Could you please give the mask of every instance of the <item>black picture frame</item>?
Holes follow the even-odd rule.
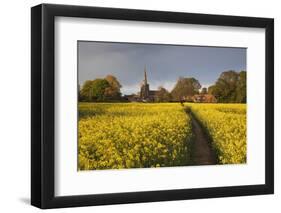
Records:
[[[31,8],[31,204],[37,207],[45,209],[51,208],[69,207],[114,204],[148,202],[204,198],[215,198],[220,197],[270,194],[274,193],[274,20],[269,18],[246,17],[202,14],[155,11],[107,8],[97,7],[74,6],[46,4],[42,4]],[[266,33],[265,64],[266,76],[265,81],[266,89],[265,148],[265,184],[259,185],[233,186],[207,188],[136,192],[104,194],[63,196],[57,197],[54,194],[55,185],[54,156],[55,111],[54,64],[54,21],[57,16],[124,20],[154,22],[209,25],[247,27],[256,28],[264,28]]]

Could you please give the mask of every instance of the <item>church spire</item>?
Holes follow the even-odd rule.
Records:
[[[147,81],[147,80],[146,65],[144,68],[144,78],[143,82],[141,86],[140,94],[140,98],[143,100],[148,100],[149,98],[150,89],[149,91],[149,85]]]
[[[147,85],[147,78],[146,69],[146,65],[144,68],[144,84]]]

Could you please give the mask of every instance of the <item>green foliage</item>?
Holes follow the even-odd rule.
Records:
[[[205,86],[203,89],[202,87],[201,94],[207,94],[208,92],[207,93],[207,88]]]
[[[247,82],[246,75],[247,75],[245,71],[241,71],[239,74],[236,90],[236,101],[240,103],[246,103],[247,99],[246,97],[247,91],[246,91],[247,89],[247,84],[246,80]]]
[[[163,87],[159,87],[158,90],[156,100],[156,102],[167,102],[171,101],[172,98],[170,93]]]
[[[213,86],[209,86],[208,89],[208,94],[215,94],[216,92],[215,93],[216,87],[215,85],[211,85]]]
[[[105,92],[106,88],[110,87],[109,86],[109,83],[104,79],[95,79],[92,83],[92,94],[93,100],[102,101],[104,101],[106,96],[105,97]]]
[[[193,78],[186,78],[180,77],[182,78],[179,78],[175,86],[171,92],[172,97],[173,101],[179,101],[183,99],[184,97],[189,96],[193,96],[194,94],[198,94],[201,87],[201,85],[197,79]]]
[[[80,92],[80,99],[84,101],[89,101],[87,102],[93,101],[92,88],[93,81],[89,80],[87,80],[84,84]]]
[[[108,101],[109,100],[120,100],[121,96],[120,88],[122,87],[121,85],[115,76],[111,75],[107,75],[105,78],[105,79],[109,84],[109,88],[108,86],[105,90],[105,95]]]
[[[211,94],[215,96],[218,102],[223,103],[246,103],[247,98],[246,97],[246,83],[246,75],[247,75],[245,71],[238,72],[230,70],[222,73],[221,74],[214,85],[211,85],[208,89],[202,87],[201,94]],[[79,101],[96,102],[100,102],[102,101],[107,102],[111,102],[122,101],[121,90],[121,85],[116,77],[112,75],[107,75],[104,79],[100,79],[90,80],[86,81],[83,86],[78,95]],[[198,80],[194,78],[186,78],[180,77],[170,94],[163,86],[159,88],[155,97],[155,102],[161,102],[180,101],[199,93],[201,86]]]
[[[101,79],[89,80],[85,82],[80,92],[79,96],[79,100],[84,101],[90,102],[97,101],[118,100],[122,99],[121,98],[121,93],[120,91],[121,85],[118,81],[117,78],[111,75],[107,75],[105,79]]]
[[[245,103],[246,101],[246,73],[245,71],[241,71],[240,73],[233,71],[227,71],[222,73],[216,82],[215,85],[210,86],[208,89],[209,94],[213,95],[217,98],[218,102],[225,103]]]

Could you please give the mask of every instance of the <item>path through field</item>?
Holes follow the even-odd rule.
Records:
[[[216,164],[216,157],[214,152],[210,146],[209,143],[209,141],[202,128],[198,122],[192,114],[190,112],[190,115],[192,119],[192,125],[194,137],[194,141],[193,148],[194,151],[193,156],[193,160],[196,166],[197,165],[212,165]]]

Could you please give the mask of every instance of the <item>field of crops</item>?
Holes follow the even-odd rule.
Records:
[[[210,104],[186,103],[183,107],[178,103],[87,103],[79,103],[78,150],[78,170],[110,169],[160,167],[194,165],[192,157],[194,143],[196,143],[192,126],[192,120],[197,120],[208,137],[208,142],[215,152],[218,164],[238,164],[246,162],[246,104]],[[191,113],[185,111],[189,108]]]
[[[185,112],[183,107],[179,104],[159,104],[127,103],[79,103],[79,161],[78,166],[79,170],[108,169],[133,168],[140,168],[187,165],[190,160],[190,143],[192,136],[191,119]]]
[[[246,104],[187,104],[187,106],[191,107],[191,111],[203,126],[211,138],[212,140],[212,145],[217,154],[218,159],[219,163],[224,164],[233,164],[246,163]]]

